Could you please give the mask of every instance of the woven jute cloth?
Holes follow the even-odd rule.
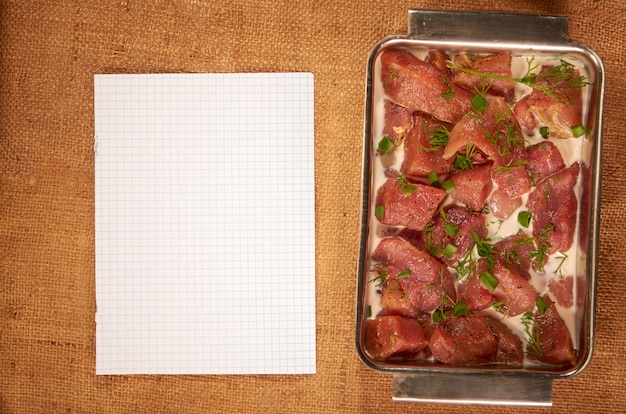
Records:
[[[623,238],[626,227],[626,180],[624,172],[626,93],[625,59],[626,7],[622,1],[585,0],[544,2],[527,0],[498,2],[481,0],[393,1],[236,1],[181,0],[51,1],[3,0],[0,4],[0,413],[185,413],[230,412],[292,413],[377,412],[480,413],[520,412],[517,408],[392,403],[392,375],[369,370],[359,359],[354,346],[356,271],[359,237],[361,161],[362,156],[366,65],[370,49],[387,35],[407,33],[407,9],[416,8],[568,15],[570,41],[587,45],[603,56],[607,78],[596,327],[594,355],[590,366],[578,376],[554,382],[553,407],[525,411],[567,413],[624,412],[626,405],[624,302],[626,295],[626,263]],[[315,138],[317,374],[294,376],[95,376],[94,130],[93,75],[99,73],[202,72],[267,72],[313,72],[315,79]]]

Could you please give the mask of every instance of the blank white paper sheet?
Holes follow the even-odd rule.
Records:
[[[315,373],[314,115],[313,75],[309,73],[259,73],[251,74],[133,74],[95,75],[95,113],[96,343],[96,374],[307,374]]]

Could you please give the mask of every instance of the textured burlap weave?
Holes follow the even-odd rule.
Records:
[[[563,413],[622,412],[626,409],[626,330],[623,323],[626,271],[623,236],[626,228],[624,164],[626,96],[625,56],[626,8],[623,1],[579,0],[494,2],[482,0],[434,1],[230,1],[187,0],[167,1],[53,1],[3,0],[0,4],[0,413],[147,412],[151,413],[234,412],[292,413],[371,412],[454,412],[473,413],[520,412],[516,409],[391,403],[392,376],[371,371],[359,361],[353,343],[358,238],[365,68],[369,50],[386,35],[406,33],[407,8],[501,11],[569,15],[571,40],[592,47],[603,57],[607,74],[596,344],[592,365],[578,377],[554,383],[554,408],[527,411]],[[95,335],[93,74],[105,72],[249,72],[253,71],[308,71],[315,75],[315,102],[317,298],[317,374],[309,376],[95,376]]]

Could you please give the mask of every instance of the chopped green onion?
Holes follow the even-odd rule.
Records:
[[[442,252],[443,255],[448,258],[452,258],[458,249],[459,248],[450,243],[448,243]]]
[[[379,143],[378,148],[383,154],[387,154],[393,150],[395,146],[395,143],[390,138],[388,135],[384,135],[380,142]]]
[[[536,301],[536,305],[540,314],[544,314],[548,308],[548,306],[546,302],[543,298],[544,297],[539,297]]]
[[[407,181],[404,175],[401,175],[398,177],[399,187],[405,196],[411,195],[416,189],[415,185],[414,185]]]
[[[411,276],[411,271],[408,269],[406,269],[400,273],[396,276],[396,279],[401,279],[406,278],[410,276]]]
[[[458,225],[457,225],[453,223],[447,223],[443,228],[446,233],[447,234],[451,237],[455,237],[458,233],[459,229]]]
[[[445,315],[444,314],[443,308],[440,306],[433,311],[432,318],[433,322],[438,323],[442,320],[443,320]]]
[[[532,213],[528,211],[522,211],[518,213],[518,217],[517,219],[519,224],[526,228],[530,225],[530,221],[532,216]]]
[[[454,183],[451,179],[448,179],[441,184],[442,188],[443,189],[448,193],[456,189],[456,187]]]
[[[436,171],[431,171],[428,176],[429,184],[432,185],[439,182],[439,177]]]
[[[491,292],[493,292],[498,285],[499,283],[497,279],[488,271],[484,271],[479,277],[479,279],[484,286]]]
[[[479,113],[482,114],[484,110],[488,107],[489,103],[488,102],[482,94],[478,93],[472,98],[471,102],[471,106]]]
[[[456,317],[464,315],[468,313],[469,311],[466,303],[461,302],[457,302],[454,306],[453,311],[453,315]]]
[[[549,136],[549,130],[547,126],[542,126],[544,127],[540,127],[539,131],[542,138],[547,139]]]
[[[586,128],[582,125],[579,124],[572,127],[571,128],[573,135],[577,138],[583,135],[587,132]]]
[[[378,217],[383,217],[384,215],[384,205],[376,205],[375,208],[375,216]]]

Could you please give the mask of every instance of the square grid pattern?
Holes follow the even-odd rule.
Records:
[[[95,75],[96,202],[96,374],[302,374],[315,372],[315,270],[313,74],[307,73],[260,73],[252,74],[191,74]]]

